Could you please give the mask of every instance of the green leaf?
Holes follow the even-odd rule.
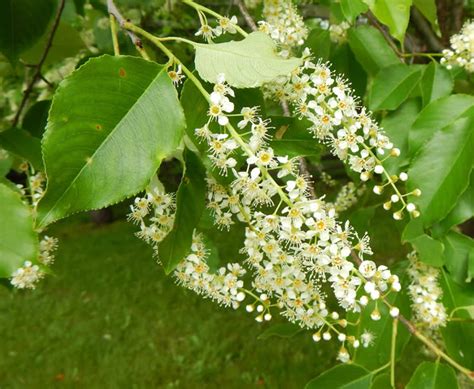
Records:
[[[447,69],[436,62],[431,62],[424,70],[421,82],[421,88],[423,104],[425,106],[431,102],[438,99],[449,95],[452,91],[454,84],[451,74]]]
[[[474,240],[466,235],[451,230],[442,240],[445,246],[445,259],[446,267],[450,274],[451,278],[459,284],[463,286],[468,278],[468,273],[469,257],[474,247]]]
[[[369,74],[374,75],[381,69],[388,66],[400,63],[400,60],[385,40],[383,36],[378,30],[371,26],[358,26],[360,27],[348,29],[348,41],[351,48],[355,55],[357,60]]]
[[[445,364],[430,362],[422,362],[417,368],[407,385],[405,389],[445,389],[450,388],[454,389],[458,387],[457,381],[455,373],[451,367]]]
[[[376,76],[374,80],[370,95],[369,108],[374,111],[386,109],[387,110],[393,110],[399,107],[408,97],[413,90],[418,84],[422,76],[422,72],[420,67],[416,65],[409,66],[404,64],[397,64],[382,69]]]
[[[409,149],[410,155],[414,156],[419,150],[422,145],[432,138],[435,133],[445,127],[451,124],[459,118],[474,113],[474,97],[469,95],[459,94],[441,98],[431,103],[422,110],[411,128],[409,136]]]
[[[410,191],[419,188],[422,194],[417,200],[425,226],[429,226],[436,222],[441,220],[452,210],[459,198],[466,189],[469,183],[469,178],[474,160],[474,133],[472,129],[472,120],[466,119],[460,119],[451,125],[436,133],[430,141],[424,145],[413,162],[409,172],[408,187]]]
[[[386,373],[378,376],[374,378],[372,384],[371,389],[392,389],[391,383],[390,380],[390,375]]]
[[[434,226],[434,232],[439,236],[443,235],[451,228],[468,220],[474,216],[474,169],[470,176],[470,182],[468,188],[464,192],[460,198],[456,205],[448,215],[439,223]]]
[[[339,74],[344,76],[351,81],[353,90],[356,96],[362,99],[366,95],[367,81],[367,73],[358,61],[357,61],[353,52],[348,44],[338,44],[331,54],[330,61],[334,67],[334,70]]]
[[[447,326],[441,328],[441,331],[448,355],[462,365],[471,370],[474,370],[474,354],[472,351],[474,348],[474,327],[471,322],[453,321],[448,321]],[[443,270],[440,279],[440,284],[443,290],[443,303],[446,307],[448,313],[456,308],[474,305],[474,289],[471,284],[462,287],[453,281],[453,279]],[[471,320],[472,318],[468,311],[462,310],[456,311],[456,317]]]
[[[41,144],[39,139],[34,137],[28,132],[21,129],[12,128],[0,133],[0,145],[6,150],[16,155],[21,158],[28,160],[36,170],[44,170],[43,162],[41,152]]]
[[[401,152],[400,157],[396,158],[388,158],[383,164],[386,169],[392,174],[396,174],[400,172],[402,166],[408,163],[409,159],[408,152],[408,140],[411,127],[418,115],[421,109],[421,101],[417,98],[413,98],[406,101],[396,110],[388,113],[381,121],[381,126],[384,130],[386,134],[397,148],[399,148]]]
[[[39,248],[37,235],[34,230],[32,213],[30,208],[23,203],[19,193],[11,189],[4,184],[0,184],[0,277],[10,277],[14,271],[23,265],[25,261],[37,262]]]
[[[226,81],[229,85],[239,88],[250,88],[260,86],[265,82],[269,82],[280,76],[288,75],[302,63],[301,58],[294,58],[284,59],[276,54],[276,45],[272,39],[266,34],[262,32],[253,32],[241,41],[234,41],[216,44],[203,44],[195,43],[194,46],[196,50],[195,62],[195,66],[201,78],[212,83],[216,83],[219,74],[224,73]]]
[[[7,156],[2,156],[0,159],[0,178],[2,178],[7,175],[11,168],[12,168],[13,162],[13,157],[9,154],[5,155]]]
[[[177,193],[177,206],[173,228],[164,240],[159,244],[159,257],[167,274],[171,273],[190,251],[193,232],[199,222],[205,206],[206,185],[205,180],[205,169],[197,155],[185,148],[184,158],[185,160],[185,171]]]
[[[423,262],[429,265],[436,267],[441,267],[444,263],[444,259],[443,255],[444,249],[444,245],[440,242],[425,234],[417,237],[410,241],[419,255],[419,259]]]
[[[74,56],[81,50],[87,48],[78,31],[69,25],[64,23],[60,23],[55,34],[52,44],[45,61],[45,66],[56,63],[66,58]],[[49,31],[30,49],[23,53],[20,57],[27,63],[38,63],[44,51],[44,48],[49,38]]]
[[[37,138],[41,139],[46,128],[47,122],[48,114],[51,104],[51,100],[43,100],[37,102],[29,108],[24,117],[22,123],[22,128],[27,131],[33,136]]]
[[[367,389],[371,387],[373,377],[372,373],[362,367],[355,364],[348,364],[344,365],[338,365],[326,371],[319,376],[313,379],[306,384],[305,389],[319,389],[328,388],[351,389]]]
[[[468,268],[466,282],[469,283],[471,282],[474,277],[474,249],[471,249],[468,256]],[[474,316],[474,315],[470,315],[473,316]]]
[[[410,220],[405,227],[402,234],[402,240],[405,244],[405,242],[410,242],[424,234],[423,222],[420,218],[416,218]]]
[[[390,31],[391,35],[401,42],[403,42],[405,33],[410,19],[410,8],[412,4],[412,0],[363,0],[369,7],[372,12],[380,22],[388,26]]]
[[[0,0],[0,51],[12,62],[16,62],[20,53],[32,46],[37,42],[46,30],[50,21],[54,14],[57,4],[56,0]]]
[[[326,61],[329,59],[331,47],[331,43],[329,31],[319,28],[314,28],[309,34],[306,40],[305,45],[310,48],[313,55],[316,59],[321,59]]]
[[[276,154],[290,157],[311,156],[320,156],[323,150],[323,148],[313,137],[307,130],[310,125],[307,120],[299,120],[298,118],[284,117],[271,117],[272,126],[275,127],[275,132],[271,131],[273,138],[269,143],[274,150]]]
[[[290,323],[279,323],[271,326],[263,331],[258,337],[258,339],[263,340],[267,339],[274,336],[282,338],[290,338],[294,336],[304,330],[300,326]]]
[[[413,4],[423,15],[430,23],[433,29],[439,37],[441,35],[438,22],[436,0],[413,0]]]
[[[43,227],[59,219],[76,212],[100,208],[119,201],[142,190],[156,171],[163,158],[170,155],[181,141],[184,125],[184,116],[174,87],[166,72],[166,68],[155,63],[132,57],[114,57],[107,55],[90,60],[62,82],[54,97],[43,142],[43,152],[48,182],[46,194],[39,203],[38,214],[38,226]]]
[[[348,21],[353,22],[358,15],[367,11],[368,9],[367,5],[361,0],[341,0],[340,3],[341,8],[344,16]]]

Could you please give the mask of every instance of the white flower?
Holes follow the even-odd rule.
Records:
[[[23,266],[14,271],[11,277],[11,284],[15,287],[19,289],[34,289],[38,281],[43,278],[44,274],[40,269],[38,265],[34,265],[29,261],[25,261]]]
[[[216,36],[218,36],[226,32],[233,34],[235,34],[237,31],[235,27],[237,25],[238,21],[236,16],[232,16],[231,18],[225,17],[219,18],[218,22],[219,24],[215,29]]]
[[[234,104],[225,96],[217,92],[214,92],[210,94],[211,104],[208,112],[210,116],[218,121],[219,125],[224,126],[228,124],[229,120],[225,113],[229,113],[233,112],[234,108]]]

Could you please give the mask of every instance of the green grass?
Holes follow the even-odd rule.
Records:
[[[236,311],[219,307],[174,284],[153,260],[151,250],[133,236],[134,226],[121,222],[98,228],[85,223],[61,224],[51,232],[61,240],[54,269],[56,275],[47,277],[35,291],[12,291],[0,288],[0,388],[38,388],[61,387],[100,388],[147,388],[151,387],[178,388],[299,388],[334,362],[332,350],[337,347],[333,344],[314,344],[308,332],[300,334],[291,339],[271,338],[264,341],[256,338],[268,325],[257,324],[243,308]]]

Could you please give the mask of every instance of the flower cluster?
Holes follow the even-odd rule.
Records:
[[[57,248],[58,244],[58,239],[51,237],[45,235],[41,241],[40,240],[38,263],[41,265],[34,264],[30,261],[25,261],[23,266],[14,271],[11,277],[11,284],[18,289],[35,289],[37,282],[43,278],[45,274],[40,265],[46,266],[51,265],[54,261],[54,252]]]
[[[238,263],[230,263],[225,266],[218,269],[215,273],[211,272],[206,260],[209,254],[204,244],[202,236],[198,233],[194,233],[191,249],[191,253],[182,261],[178,265],[174,273],[178,283],[192,290],[198,294],[211,299],[221,305],[226,306],[232,306],[235,310],[245,298],[245,293],[242,291],[244,284],[241,278],[246,272]]]
[[[335,210],[338,214],[347,210],[357,203],[358,199],[365,191],[365,186],[360,187],[358,188],[353,182],[349,182],[342,187],[338,193],[334,202],[333,206]]]
[[[395,192],[390,201],[386,203],[385,209],[390,209],[394,203],[401,203],[400,207],[393,213],[393,217],[397,220],[401,219],[405,210],[415,217],[419,215],[415,205],[406,201],[408,195],[416,196],[422,193],[418,190],[402,195],[395,184],[399,181],[404,181],[408,180],[408,175],[403,172],[398,175],[391,175],[384,169],[383,162],[391,156],[399,156],[400,150],[394,146],[366,109],[358,107],[358,101],[347,81],[333,72],[328,65],[320,62],[316,63],[311,61],[309,51],[305,49],[305,60],[303,65],[286,78],[282,78],[280,83],[273,83],[267,86],[267,93],[282,100],[291,102],[300,116],[309,120],[312,124],[309,129],[318,140],[326,144],[335,156],[348,163],[351,169],[360,174],[361,181],[367,181],[374,175],[379,175],[383,183],[374,188],[374,193],[381,194],[384,188],[388,186]]]
[[[439,270],[431,266],[425,264],[419,261],[418,256],[416,252],[412,252],[408,256],[410,263],[408,271],[411,281],[408,291],[412,301],[412,311],[417,322],[431,330],[435,330],[446,325],[447,317],[446,310],[441,301],[442,294],[442,290],[438,284]]]
[[[30,177],[29,178],[29,185],[31,193],[31,201],[33,206],[35,207],[44,194],[45,183],[46,181],[44,176],[42,172],[39,172],[34,175]]]
[[[341,44],[347,41],[347,31],[350,27],[350,24],[344,21],[345,22],[343,22],[339,24],[331,24],[329,27],[330,38],[332,42],[339,44]]]
[[[170,194],[165,193],[157,187],[145,193],[145,196],[135,198],[134,204],[130,206],[131,211],[128,216],[128,220],[140,225],[140,230],[136,235],[152,246],[157,256],[158,254],[158,245],[167,235],[172,229],[175,217],[174,212],[176,206],[174,196]]]
[[[234,34],[238,31],[236,28],[238,21],[236,16],[228,17],[222,17],[218,18],[218,22],[217,26],[213,28],[209,25],[205,14],[198,10],[198,14],[201,22],[201,26],[194,36],[201,36],[209,42],[211,42],[213,38],[217,37],[226,33]]]
[[[297,10],[291,1],[279,0],[265,0],[264,3],[263,13],[264,21],[258,21],[259,30],[268,34],[281,46],[282,50],[281,55],[288,56],[292,49],[302,45],[308,35],[308,31],[301,16],[298,14]]]
[[[298,160],[276,155],[271,147],[270,120],[260,117],[258,107],[244,107],[239,114],[233,114],[235,107],[231,100],[235,93],[226,82],[224,75],[220,75],[209,98],[208,121],[194,131],[198,140],[207,144],[209,156],[217,173],[232,177],[232,182],[224,187],[214,178],[208,178],[208,206],[218,227],[225,229],[237,221],[246,223],[245,239],[241,251],[252,276],[251,289],[244,289],[241,277],[245,271],[237,264],[230,264],[214,273],[210,272],[206,262],[208,254],[201,236],[195,232],[190,254],[178,265],[175,275],[179,283],[224,305],[238,306],[247,296],[251,296],[245,307],[248,312],[256,312],[256,321],[272,320],[272,311],[277,310],[290,321],[314,331],[313,340],[337,338],[341,343],[339,359],[345,362],[350,360],[349,347],[357,348],[361,344],[369,344],[365,340],[346,335],[345,328],[350,324],[344,317],[345,312],[359,312],[372,300],[378,300],[401,289],[398,277],[385,268],[363,258],[372,254],[368,236],[359,237],[348,223],[342,224],[336,219],[336,211],[333,205],[311,197],[309,178],[299,172]],[[140,237],[153,244],[157,241],[153,236],[158,232],[159,242],[169,229],[174,207],[170,198],[164,202],[168,205],[156,212],[156,204],[163,204],[164,193],[156,203],[153,199],[158,193],[149,194],[135,200],[130,218],[141,225]],[[362,263],[358,268],[351,259],[353,255]],[[377,321],[381,315],[374,312],[371,317]],[[165,215],[165,223],[156,220]],[[396,307],[391,314],[396,315]]]
[[[440,62],[450,69],[454,66],[460,66],[470,73],[474,72],[474,21],[472,20],[466,22],[459,33],[452,36],[450,39],[451,48],[443,50],[443,57]]]
[[[190,254],[181,261],[173,273],[178,283],[205,297],[212,299],[222,305],[237,308],[240,302],[244,300],[243,282],[240,278],[245,274],[245,270],[238,264],[229,264],[219,269],[214,274],[210,271],[207,261],[209,253],[200,234],[195,232],[193,238]],[[152,246],[159,259],[159,253],[158,248],[159,244],[167,235],[173,226],[175,216],[174,212],[176,207],[174,196],[166,193],[158,188],[146,192],[145,196],[136,198],[129,214],[129,220],[140,225],[140,231],[136,235]]]

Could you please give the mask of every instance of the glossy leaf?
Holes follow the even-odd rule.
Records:
[[[419,255],[419,260],[427,264],[436,267],[441,267],[444,263],[444,259],[443,255],[444,249],[444,245],[439,241],[434,239],[427,234],[423,234],[409,241],[413,246]]]
[[[392,387],[390,381],[390,375],[386,373],[378,376],[374,378],[372,384],[371,389],[392,389]]]
[[[458,388],[457,380],[455,373],[451,367],[442,363],[426,362],[422,362],[417,368],[407,385],[405,389],[444,389],[448,388],[453,389]]]
[[[261,333],[258,337],[258,339],[263,340],[267,339],[274,336],[282,338],[290,338],[294,336],[304,330],[300,326],[290,323],[278,323],[271,326]]]
[[[57,4],[56,0],[0,0],[0,51],[12,62],[16,61],[21,52],[33,46],[40,38],[46,30],[55,12]]]
[[[431,225],[435,222],[442,220],[453,208],[469,184],[469,178],[474,160],[474,133],[472,129],[472,120],[466,119],[460,119],[451,125],[436,133],[429,142],[424,145],[413,162],[408,174],[409,176],[408,186],[411,191],[418,187],[423,194],[416,201],[420,209],[425,226]]]
[[[413,90],[418,84],[422,76],[422,71],[420,67],[415,65],[410,66],[402,64],[397,64],[382,69],[376,76],[374,80],[370,95],[370,99],[369,106],[371,110],[393,110],[399,107],[408,97]]]
[[[0,146],[10,152],[21,158],[25,159],[31,163],[36,170],[44,170],[43,162],[41,152],[41,147],[40,140],[34,137],[28,132],[21,129],[13,128],[0,133]]]
[[[119,201],[138,192],[144,188],[160,164],[161,160],[173,152],[181,140],[184,126],[184,116],[174,88],[163,66],[134,57],[114,57],[106,55],[92,59],[63,81],[55,95],[50,112],[47,129],[43,139],[43,152],[48,180],[47,192],[40,202],[38,210],[38,225],[42,227],[70,214],[84,210],[97,209]]]
[[[271,120],[272,126],[274,126],[275,130],[272,134],[273,137],[269,143],[277,155],[286,155],[290,157],[309,156],[315,157],[321,155],[323,148],[306,129],[311,125],[305,120],[299,120],[298,118],[284,117],[272,117]]]
[[[410,17],[410,8],[412,4],[412,0],[363,0],[369,7],[372,12],[380,22],[388,26],[390,31],[391,35],[401,42],[403,42]]]
[[[423,15],[430,23],[434,31],[441,36],[438,21],[436,0],[413,0],[413,4]]]
[[[468,277],[469,256],[474,248],[474,240],[466,235],[451,230],[442,240],[445,247],[445,259],[446,267],[448,270],[452,279],[460,285],[464,286]]]
[[[409,153],[413,156],[418,152],[421,146],[431,139],[436,132],[451,124],[459,118],[469,115],[474,113],[474,97],[468,95],[458,94],[439,99],[426,106],[420,113],[413,125],[409,135]]]
[[[77,55],[79,51],[86,48],[86,46],[77,30],[72,27],[68,24],[61,22],[58,26],[52,44],[45,61],[45,65],[54,64],[66,58]],[[33,47],[22,54],[21,57],[26,63],[37,63],[43,54],[44,48],[49,38],[49,32],[47,32]]]
[[[310,48],[312,53],[315,58],[320,59],[327,61],[329,59],[331,47],[331,43],[329,31],[319,28],[314,28],[309,34],[306,40],[305,45]]]
[[[195,62],[195,66],[201,78],[212,83],[216,83],[218,75],[223,73],[227,82],[232,86],[239,88],[250,88],[260,86],[265,82],[269,82],[280,76],[287,75],[302,63],[301,58],[293,58],[285,59],[276,54],[276,45],[272,39],[266,34],[262,32],[253,32],[241,41],[234,41],[216,44],[194,44],[196,51]]]
[[[348,41],[351,48],[355,55],[357,60],[369,74],[374,75],[381,69],[388,66],[401,63],[397,56],[387,43],[383,36],[378,30],[371,26],[358,26],[360,27],[348,29]]]
[[[177,193],[176,202],[176,213],[173,228],[164,240],[159,244],[159,257],[167,274],[171,273],[175,268],[185,257],[189,252],[191,247],[193,231],[197,226],[199,222],[205,206],[206,185],[205,180],[206,176],[204,167],[196,154],[186,149],[184,154],[185,166],[185,171]]]
[[[19,193],[11,189],[4,184],[0,184],[0,277],[10,277],[14,271],[23,265],[25,261],[37,262],[39,248],[37,235],[34,230],[32,213],[30,208],[23,203]]]
[[[41,139],[46,128],[49,109],[51,105],[51,100],[43,100],[38,102],[31,106],[24,116],[22,124],[22,128],[27,131],[33,136],[37,138]]]
[[[471,351],[474,350],[474,327],[471,322],[453,321],[449,321],[446,327],[442,327],[441,331],[448,354],[459,363],[470,370],[474,370],[474,353]],[[440,279],[440,284],[443,290],[443,301],[448,313],[458,307],[462,307],[474,305],[474,290],[472,284],[461,286],[454,282],[450,275],[443,270]],[[464,310],[460,310],[454,314],[458,318],[472,320],[474,318],[470,316],[469,312]]]
[[[421,82],[421,88],[423,104],[425,106],[431,102],[438,99],[449,95],[452,91],[454,84],[451,74],[447,69],[436,62],[431,62],[424,70]]]
[[[358,15],[367,11],[368,9],[367,5],[361,0],[341,0],[340,3],[341,9],[344,16],[348,21],[353,22]]]
[[[396,147],[400,149],[401,153],[398,158],[388,158],[383,164],[386,169],[392,174],[396,174],[400,172],[402,166],[408,163],[409,159],[408,150],[408,142],[410,130],[412,125],[416,119],[421,109],[421,102],[419,98],[413,98],[406,101],[396,110],[388,113],[382,120],[380,124],[387,135]]]
[[[370,389],[373,377],[372,373],[362,367],[355,364],[345,364],[336,366],[326,371],[306,384],[305,389],[337,388],[344,389]]]
[[[434,232],[439,236],[443,235],[451,228],[468,220],[474,216],[474,169],[471,173],[469,185],[462,195],[459,199],[456,205],[452,210],[441,222],[434,226]]]

